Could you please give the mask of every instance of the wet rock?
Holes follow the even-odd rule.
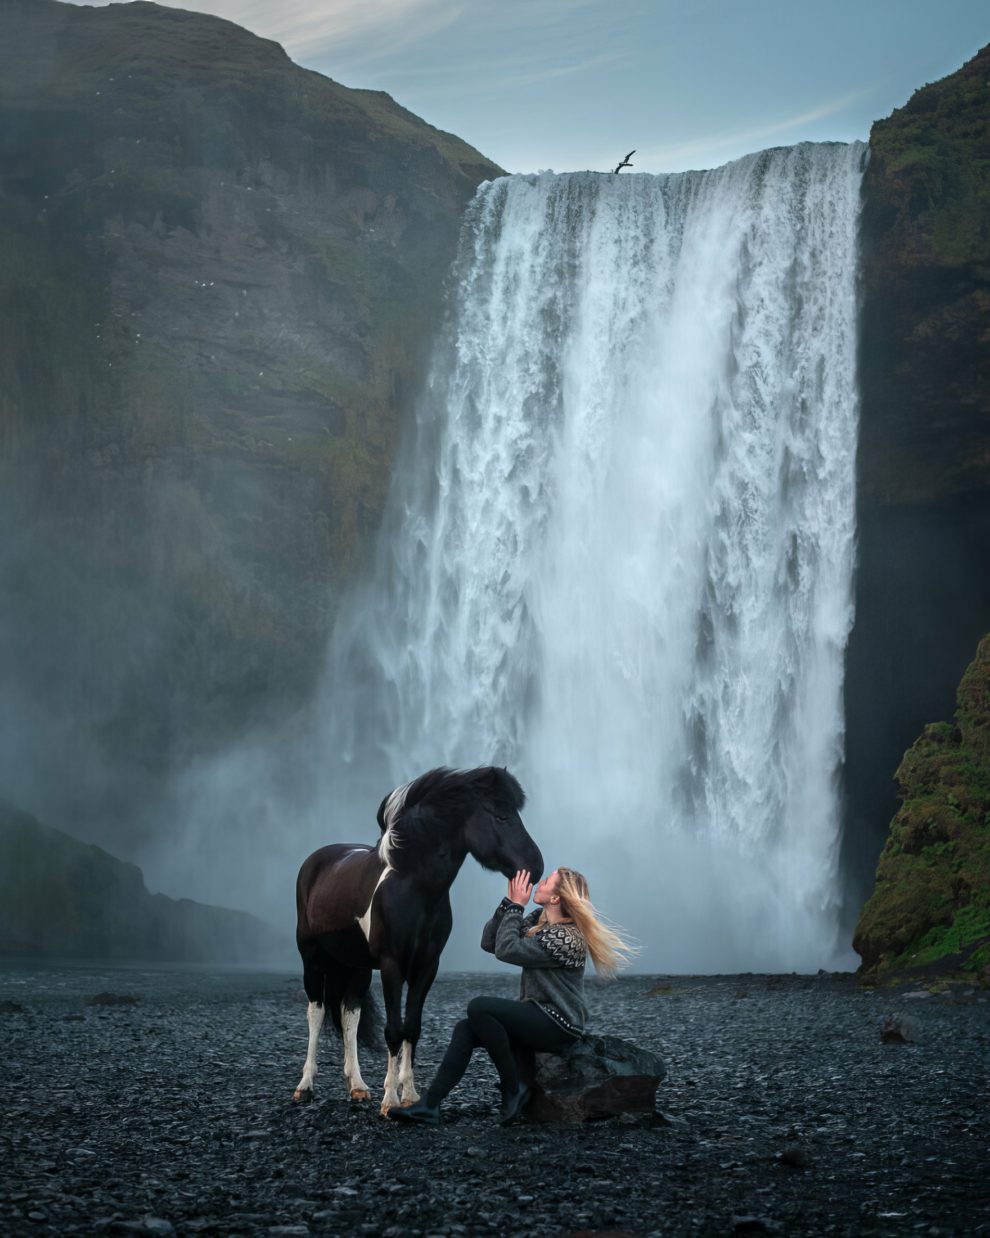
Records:
[[[90,1006],[127,1006],[139,1004],[140,999],[132,995],[115,993],[106,991],[87,998],[86,1004]]]
[[[538,1121],[583,1121],[654,1112],[656,1091],[666,1074],[666,1067],[658,1055],[613,1036],[585,1036],[565,1054],[544,1054],[520,1055],[520,1074],[534,1091],[525,1111],[526,1116]]]
[[[791,1168],[803,1169],[809,1166],[811,1162],[811,1156],[807,1149],[800,1144],[794,1143],[785,1146],[778,1155],[780,1163]]]
[[[25,1008],[19,1003],[15,1001],[5,1000],[0,1002],[0,1014],[19,1014],[25,1012]]]
[[[733,1233],[774,1233],[781,1229],[779,1225],[770,1219],[758,1216],[738,1216],[733,1218]]]
[[[881,1029],[880,1038],[883,1043],[892,1044],[916,1043],[920,1037],[920,1030],[918,1022],[910,1017],[897,1013],[895,1013],[886,1017]]]

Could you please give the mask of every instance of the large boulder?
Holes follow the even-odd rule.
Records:
[[[539,1053],[520,1055],[520,1074],[534,1092],[525,1109],[526,1116],[538,1121],[582,1121],[612,1118],[623,1114],[651,1112],[655,1109],[655,1094],[666,1073],[665,1064],[656,1054],[613,1036],[585,1036],[563,1055]]]

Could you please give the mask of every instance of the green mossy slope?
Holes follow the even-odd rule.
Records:
[[[990,127],[990,45],[951,76],[917,90],[905,106],[871,128],[870,161],[865,174],[862,224],[863,340],[860,363],[865,408],[860,445],[861,500],[887,504],[941,501],[990,491]]]
[[[862,957],[861,975],[867,979],[929,971],[960,971],[985,978],[990,960],[990,635],[983,640],[959,687],[955,724],[932,723],[906,754],[897,772],[903,804],[892,822],[889,838],[879,861],[875,890],[863,909],[853,944]]]

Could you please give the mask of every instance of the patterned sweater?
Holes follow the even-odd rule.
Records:
[[[583,935],[574,923],[547,923],[534,935],[526,936],[541,914],[540,909],[524,916],[524,908],[505,897],[483,930],[481,947],[501,961],[522,966],[520,1000],[535,1002],[564,1029],[577,1038],[583,1031],[587,1016],[583,993],[586,945]]]

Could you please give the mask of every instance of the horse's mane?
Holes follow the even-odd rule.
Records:
[[[504,816],[520,810],[525,805],[525,794],[517,779],[502,767],[489,766],[466,770],[438,767],[395,789],[381,803],[377,816],[381,832],[380,855],[389,864],[399,843],[396,834],[397,827],[410,823],[405,818],[414,815],[421,818],[428,814],[434,821],[461,814],[472,804],[480,800],[488,805],[495,816]],[[421,811],[413,814],[414,808]]]

